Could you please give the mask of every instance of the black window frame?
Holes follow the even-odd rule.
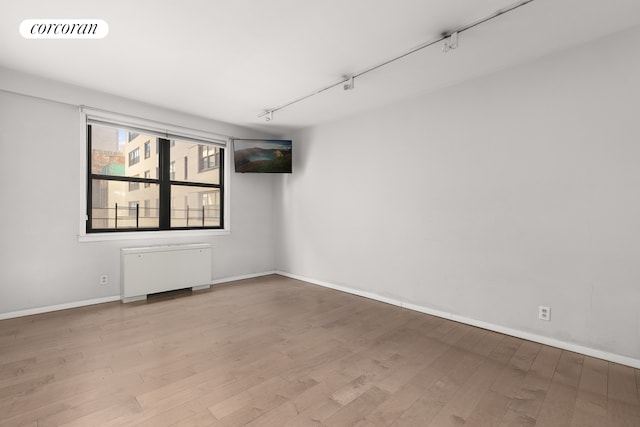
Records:
[[[130,176],[108,175],[92,173],[92,167],[91,124],[87,124],[87,195],[86,234],[102,233],[189,230],[223,230],[225,222],[225,211],[224,160],[219,160],[219,183],[192,182],[170,179],[170,153],[171,147],[175,146],[175,140],[160,137],[156,138],[158,161],[157,178],[146,178]],[[93,180],[118,181],[138,184],[142,183],[146,185],[155,184],[159,186],[159,195],[157,208],[159,221],[159,227],[148,227],[106,228],[92,228],[92,220]],[[208,188],[212,191],[217,189],[220,193],[219,216],[219,225],[214,226],[196,225],[171,227],[171,186],[182,186]],[[215,146],[219,149],[219,156],[224,159],[224,147]],[[204,141],[193,141],[199,145],[211,145]]]

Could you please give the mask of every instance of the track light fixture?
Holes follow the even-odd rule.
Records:
[[[445,34],[445,40],[442,49],[443,52],[446,53],[457,48],[458,46],[458,34],[460,34],[456,31],[447,36]]]
[[[268,123],[269,122],[273,120],[273,110],[266,110],[266,111],[262,113],[259,117],[265,117],[265,119]]]
[[[344,77],[348,79],[347,81],[344,85],[343,88],[345,91],[352,90],[355,88],[354,83],[355,76],[346,76]]]

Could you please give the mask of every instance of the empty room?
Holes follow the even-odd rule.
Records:
[[[16,426],[640,426],[640,4],[637,0],[327,1],[276,0],[84,1],[4,0],[0,5],[0,374],[0,427]]]

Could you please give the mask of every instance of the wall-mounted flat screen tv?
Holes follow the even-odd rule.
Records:
[[[269,140],[247,139],[235,139],[233,143],[235,171],[238,173],[292,173],[292,140]]]

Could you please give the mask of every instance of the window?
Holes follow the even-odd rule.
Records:
[[[175,180],[176,169],[175,166],[175,161],[172,161],[170,164],[169,172],[170,174],[170,180]]]
[[[140,187],[140,182],[138,181],[132,181],[134,182],[129,182],[129,191],[134,191],[139,189]],[[139,174],[137,174],[133,176],[135,177],[139,177]],[[145,184],[146,186],[146,183]]]
[[[139,148],[137,148],[129,152],[129,166],[132,166],[140,162],[139,154]]]
[[[139,231],[201,229],[224,229],[223,213],[224,189],[224,166],[220,161],[224,152],[223,143],[218,147],[195,139],[183,140],[140,133],[131,141],[127,140],[133,132],[99,123],[93,123],[89,120],[87,127],[88,157],[87,218],[86,233],[120,231]],[[188,173],[189,158],[196,159],[203,152],[214,156],[217,166],[204,173],[191,178]],[[150,149],[155,140],[159,151],[153,155]],[[183,164],[185,172],[178,170]],[[141,158],[141,147],[145,155]]]
[[[137,215],[137,212],[139,208],[139,202],[137,201],[129,201],[128,204],[127,216],[130,217],[134,217],[134,219]]]
[[[213,169],[206,173],[193,174],[189,175],[187,171],[189,158],[197,158],[199,153],[208,149],[217,149],[217,147],[185,141],[177,139],[170,149],[170,173],[172,177],[171,195],[175,201],[173,205],[174,211],[171,221],[173,227],[202,227],[207,228],[212,227],[221,221],[220,205],[215,208],[202,209],[202,194],[209,193],[221,193],[222,172],[219,168]],[[184,173],[176,174],[176,170],[182,163],[185,168]],[[175,176],[184,176],[183,181],[175,181]],[[205,183],[215,184],[215,186],[203,185]]]
[[[199,160],[199,172],[210,170],[219,166],[219,148],[210,146],[205,146],[201,145],[199,148],[199,152],[198,156]]]

